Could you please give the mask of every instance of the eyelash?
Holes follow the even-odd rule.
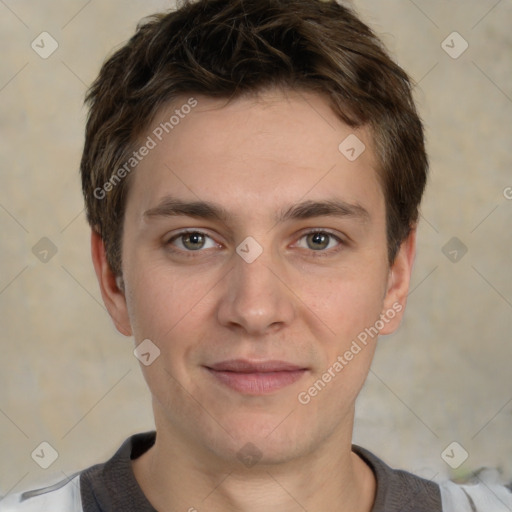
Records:
[[[339,245],[337,248],[325,249],[316,251],[314,250],[308,250],[312,253],[313,257],[327,257],[337,253],[342,247],[347,245],[348,243],[330,231],[325,229],[312,229],[302,234],[298,240],[300,240],[312,234],[325,234],[337,241]],[[192,234],[197,233],[213,240],[213,238],[203,231],[195,229],[188,229],[180,232],[168,240],[165,245],[169,247],[169,250],[174,253],[179,253],[187,257],[196,257],[195,253],[205,252],[201,248],[196,251],[177,249],[173,248],[172,242],[188,234]]]

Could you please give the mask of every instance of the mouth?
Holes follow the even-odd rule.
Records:
[[[295,365],[287,362],[274,360],[260,361],[251,361],[239,359],[225,361],[209,366],[205,366],[209,373],[221,383],[238,392],[249,395],[262,395],[269,394],[292,384],[299,380],[308,370],[308,368]]]

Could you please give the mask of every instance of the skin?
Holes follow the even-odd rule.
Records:
[[[198,105],[147,155],[132,174],[125,215],[122,248],[123,285],[119,287],[107,263],[101,238],[92,232],[92,256],[104,301],[118,330],[137,342],[149,338],[160,350],[160,356],[149,366],[140,365],[152,395],[157,437],[154,447],[133,462],[134,473],[146,496],[158,510],[268,511],[303,511],[348,510],[370,511],[376,493],[373,472],[351,449],[355,400],[369,371],[377,340],[376,336],[306,404],[298,402],[298,393],[308,390],[364,330],[399,303],[403,307],[379,332],[386,335],[397,329],[404,311],[415,250],[415,228],[401,246],[392,266],[388,264],[384,197],[377,175],[377,161],[367,129],[353,130],[339,119],[320,95],[302,92],[265,91],[256,96],[229,101],[197,96]],[[296,382],[269,394],[251,395],[235,391],[213,377],[205,366],[236,357],[253,361],[284,360],[308,369]],[[276,222],[277,213],[299,202],[337,200],[359,207],[354,215],[320,216]],[[184,201],[210,201],[226,209],[226,220],[157,214],[156,207],[168,196]],[[337,148],[349,134],[356,134],[367,148],[355,161],[349,161]],[[248,235],[254,238],[264,251],[250,264],[235,249]],[[257,447],[262,457],[252,468],[244,465],[236,455],[248,441]],[[151,127],[169,118],[183,99],[161,110]],[[175,237],[189,227],[208,235],[202,238]],[[310,230],[333,233],[322,242],[306,234]]]

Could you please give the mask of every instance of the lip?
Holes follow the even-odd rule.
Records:
[[[309,369],[280,360],[252,361],[240,359],[234,359],[221,362],[205,367],[219,382],[242,394],[255,395],[265,395],[276,391],[292,384],[301,378]]]

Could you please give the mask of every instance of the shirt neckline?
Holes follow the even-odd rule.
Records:
[[[103,465],[92,466],[91,471],[103,466],[99,475],[89,474],[89,480],[91,481],[94,499],[103,511],[118,510],[144,512],[157,512],[147,498],[135,477],[132,465],[132,461],[138,458],[154,445],[156,438],[156,431],[151,431],[133,435],[124,441],[113,457]],[[393,469],[369,451],[357,445],[352,445],[352,451],[358,455],[370,468],[374,474],[376,482],[376,489],[373,506],[371,512],[441,511],[439,486],[432,482],[403,471]],[[87,496],[87,470],[84,474],[85,483],[84,492]],[[83,512],[89,512],[86,507]],[[421,500],[417,499],[421,494]],[[92,496],[88,496],[89,502]]]

